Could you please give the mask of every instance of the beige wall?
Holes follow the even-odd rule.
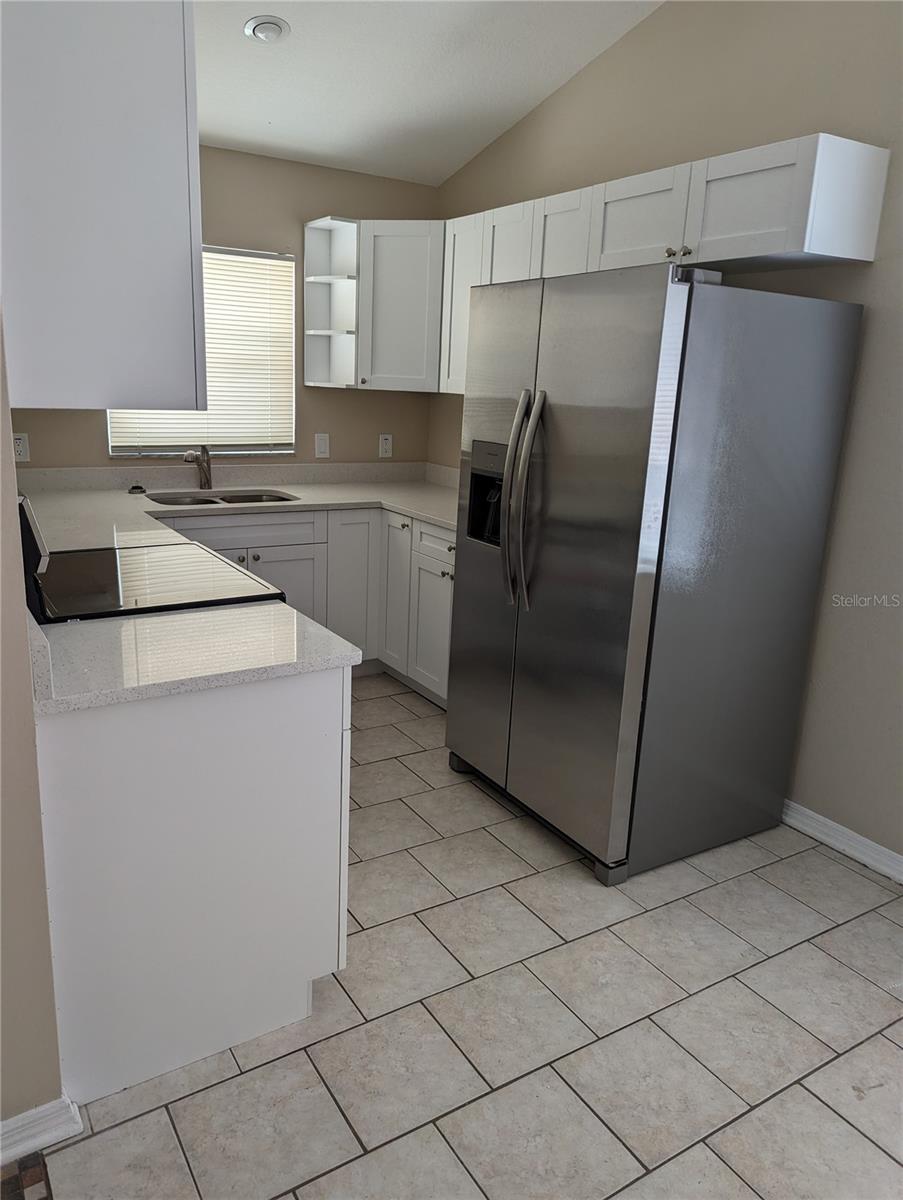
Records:
[[[902,6],[895,3],[669,3],[661,7],[440,187],[441,215],[449,217],[717,153],[816,131],[828,131],[892,148],[892,166],[876,264],[786,272],[736,279],[736,283],[860,301],[867,308],[859,372],[839,483],[792,799],[898,852],[903,852],[903,804],[901,800],[900,610],[834,607],[833,594],[901,593],[900,493],[901,173],[900,119]],[[435,462],[456,462],[458,446],[450,399],[434,400],[429,457]]]
[[[203,237],[208,244],[294,253],[298,260],[297,330],[299,351],[302,345],[303,316],[302,251],[304,222],[328,214],[393,219],[434,217],[438,194],[433,187],[233,151],[201,147],[201,168]],[[421,461],[426,459],[430,397],[423,394],[309,389],[303,386],[303,361],[299,352],[296,402],[296,454],[283,461],[313,461],[315,432],[331,434],[331,459],[344,462],[376,460],[378,433],[392,432],[395,461]],[[13,429],[29,433],[31,466],[109,466],[104,411],[18,410],[13,411]]]
[[[2,533],[0,545],[0,855],[0,897],[2,1005],[0,1009],[0,1044],[3,1050],[0,1077],[0,1118],[4,1119],[60,1097],[60,1081],[45,888],[30,667],[26,637],[24,597],[10,423],[3,367],[0,357],[0,474]]]

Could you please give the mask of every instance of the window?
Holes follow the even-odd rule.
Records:
[[[168,410],[108,410],[108,426],[110,455],[175,454],[202,443],[223,453],[258,453],[291,451],[294,447],[294,409],[295,267],[294,258],[220,249],[203,250],[203,272],[208,409],[204,412]]]

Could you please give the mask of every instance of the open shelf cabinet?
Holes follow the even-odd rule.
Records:
[[[356,220],[327,216],[307,223],[305,227],[304,263],[304,378],[306,386],[353,387],[356,379],[358,287],[358,224]]]

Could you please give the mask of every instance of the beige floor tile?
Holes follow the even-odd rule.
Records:
[[[474,782],[477,787],[505,808],[515,816],[529,815],[524,808],[487,780],[475,777]]]
[[[589,1043],[595,1036],[561,1001],[521,964],[516,964],[425,1000],[426,1006],[492,1087],[496,1087]]]
[[[349,846],[347,854],[349,865],[361,861],[360,856]]]
[[[565,939],[572,939],[604,927],[642,911],[639,906],[618,889],[603,886],[586,867],[579,863],[570,863],[508,885],[509,890]]]
[[[884,1035],[896,1044],[903,1047],[903,1019],[883,1031]]]
[[[267,1064],[172,1105],[170,1110],[203,1200],[246,1200],[250,1196],[274,1196],[346,1161],[361,1152],[356,1139],[303,1051]]]
[[[425,819],[445,837],[455,835],[510,819],[510,812],[490,798],[472,782],[464,782],[430,791],[411,797],[410,806]]]
[[[541,871],[581,859],[582,853],[531,818],[524,816],[501,823],[492,828],[492,834],[537,870]]]
[[[903,927],[885,918],[879,911],[866,914],[815,939],[814,944],[903,1001]]]
[[[360,730],[387,725],[393,725],[400,721],[405,721],[409,715],[408,710],[393,697],[382,697],[377,699],[352,700],[351,707],[351,722],[355,729]]]
[[[785,824],[781,824],[770,829],[751,835],[749,839],[779,857],[784,857],[812,847],[817,844],[814,839]]]
[[[894,898],[892,893],[823,855],[815,848],[762,868],[757,874],[834,921],[845,921]]]
[[[433,749],[445,746],[446,732],[446,716],[442,715],[430,716],[404,721],[397,727],[422,749]]]
[[[410,691],[395,698],[411,713],[418,718],[440,715],[444,715],[444,710],[440,707],[414,691]]]
[[[352,697],[356,700],[365,700],[401,694],[410,692],[406,685],[385,673],[353,676],[351,685]]]
[[[618,886],[621,890],[645,909],[654,908],[712,886],[714,880],[684,861],[677,861],[634,876]]]
[[[297,1200],[482,1200],[482,1194],[446,1142],[433,1126],[426,1126],[370,1153],[297,1190]]]
[[[681,899],[632,919],[617,926],[616,934],[660,969],[688,992],[696,991],[730,975],[762,959],[761,953],[685,900]]]
[[[408,767],[426,781],[430,787],[439,788],[452,785],[467,779],[468,775],[453,771],[448,764],[449,749],[444,746],[405,756],[401,761]]]
[[[351,733],[351,755],[357,765],[363,765],[396,757],[400,755],[416,752],[419,745],[393,725],[380,725],[374,727],[358,729]]]
[[[879,909],[880,913],[886,917],[899,925],[903,925],[903,898],[900,898]]]
[[[148,1080],[91,1103],[87,1107],[93,1130],[97,1132],[118,1123],[238,1074],[238,1068],[230,1052],[224,1051]]]
[[[757,1200],[756,1195],[738,1176],[707,1147],[701,1144],[693,1147],[630,1186],[618,1196],[618,1200]]]
[[[765,1103],[710,1139],[711,1145],[722,1158],[766,1200],[899,1200],[903,1181],[900,1166],[798,1084]]]
[[[644,1020],[577,1052],[556,1064],[556,1068],[602,1119],[648,1167],[657,1165],[744,1111],[746,1106],[736,1095],[649,1020]]]
[[[746,874],[717,885],[691,898],[692,903],[768,955],[773,955],[830,928],[832,921],[754,874]]]
[[[421,778],[403,766],[399,760],[393,758],[364,765],[352,767],[350,771],[350,788],[351,796],[361,808],[425,791],[429,788]]]
[[[439,1127],[490,1200],[601,1200],[641,1174],[641,1166],[552,1070],[546,1067],[440,1120]]]
[[[798,1079],[831,1057],[833,1051],[736,979],[728,979],[653,1016],[654,1021],[749,1104],[755,1104]]]
[[[845,866],[889,891],[899,896],[903,895],[903,884],[889,878],[848,856],[830,847],[823,845],[818,845],[818,851],[822,854]]]
[[[487,1087],[462,1054],[425,1009],[418,1004],[377,1019],[319,1044],[309,1053],[366,1147],[371,1148],[425,1123],[483,1093]]]
[[[903,1005],[885,992],[811,944],[803,944],[742,973],[741,980],[771,1003],[835,1050],[843,1051],[902,1016]]]
[[[394,800],[360,809],[350,814],[349,841],[360,859],[364,860],[439,839],[440,835],[401,800]]]
[[[740,839],[687,858],[687,862],[715,880],[720,882],[775,861],[777,856],[762,846],[747,839]]]
[[[903,1159],[903,1050],[882,1037],[875,1037],[858,1046],[807,1078],[804,1085],[873,1141],[898,1159]]]
[[[560,938],[547,926],[503,888],[497,888],[422,912],[419,917],[473,975],[481,975],[560,944]]]
[[[246,1071],[287,1054],[292,1053],[325,1038],[362,1022],[363,1018],[331,974],[313,982],[312,1011],[310,1016],[281,1028],[264,1034],[234,1047],[233,1052],[242,1070]]]
[[[341,982],[363,1014],[370,1019],[467,980],[469,975],[434,936],[413,915],[361,932],[348,940],[348,965],[340,974]]]
[[[484,830],[480,829],[412,849],[412,855],[458,897],[489,888],[532,873],[533,868]]]
[[[189,1170],[166,1112],[161,1109],[69,1146],[47,1157],[47,1169],[54,1200],[162,1200],[198,1200]]]
[[[350,912],[347,912],[347,936],[359,931],[362,927]]]
[[[603,930],[531,958],[528,967],[587,1024],[601,1037],[683,998],[684,991],[609,931]]]
[[[361,925],[367,927],[440,904],[453,898],[451,893],[405,851],[351,865],[348,872],[348,907]]]

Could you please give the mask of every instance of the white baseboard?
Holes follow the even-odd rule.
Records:
[[[0,1164],[4,1165],[34,1151],[43,1149],[82,1132],[83,1123],[77,1106],[64,1095],[53,1101],[5,1120],[0,1125]]]
[[[791,800],[785,800],[783,818],[786,824],[847,855],[858,862],[898,882],[903,883],[903,856]]]

